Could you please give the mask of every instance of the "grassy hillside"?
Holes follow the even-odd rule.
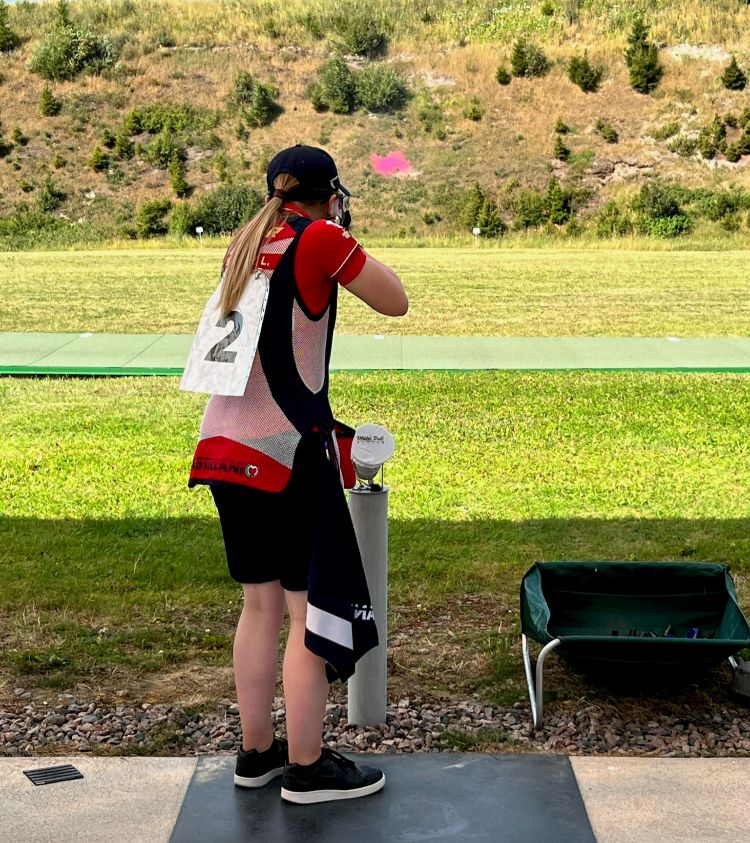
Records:
[[[290,0],[280,12],[267,0],[226,0],[220,3],[145,0],[83,1],[70,3],[71,26],[108,36],[118,59],[97,76],[83,73],[70,81],[47,81],[28,69],[43,36],[55,26],[56,4],[22,2],[8,7],[9,26],[22,39],[19,48],[0,55],[0,116],[5,155],[0,158],[0,218],[22,220],[16,228],[0,225],[0,241],[18,248],[30,228],[33,242],[135,235],[136,210],[146,201],[169,197],[176,206],[194,202],[227,182],[262,189],[265,164],[276,149],[299,141],[326,146],[338,160],[343,179],[356,195],[354,214],[357,233],[407,237],[461,232],[460,210],[467,190],[478,181],[508,226],[519,226],[518,205],[526,188],[546,191],[552,174],[572,196],[580,226],[592,225],[607,200],[628,201],[646,179],[660,176],[695,189],[750,188],[749,154],[732,163],[722,153],[711,159],[668,151],[676,136],[691,141],[717,114],[738,117],[749,102],[746,92],[725,90],[719,78],[732,53],[743,68],[750,63],[750,7],[739,0],[664,0],[626,4],[609,0],[476,0],[461,4],[383,0],[347,5],[347,18],[338,18],[334,2]],[[316,111],[307,92],[325,59],[352,42],[352,21],[373,23],[387,38],[371,58],[391,65],[406,80],[412,97],[395,112],[338,114]],[[127,133],[137,154],[119,161],[103,145],[103,128],[113,136],[125,132],[124,119],[134,108],[150,104],[192,107],[184,139],[186,198],[176,198],[167,167],[156,165],[137,152],[154,138],[147,132]],[[636,12],[647,7],[646,20],[665,72],[657,88],[647,96],[631,88],[622,52]],[[268,126],[255,127],[229,109],[228,97],[241,70],[278,89],[278,112]],[[510,69],[513,43],[521,35],[541,47],[552,65],[541,78],[513,77],[509,85],[499,85],[494,74],[499,65]],[[597,92],[585,93],[568,79],[568,62],[584,52],[605,70]],[[370,154],[384,155],[401,150],[414,166],[409,176],[385,178],[373,172]],[[571,129],[561,137],[572,153],[565,162],[552,155],[558,118]],[[62,105],[57,116],[41,116],[40,96],[47,85]],[[728,226],[747,228],[747,196],[743,194]],[[89,159],[98,145],[111,157],[110,166],[94,172]],[[611,123],[619,140],[609,144],[596,129],[597,120]],[[71,230],[50,234],[54,219],[71,222]],[[348,53],[348,64],[360,69],[367,59]],[[727,141],[742,137],[742,125],[730,126]],[[547,226],[574,235],[579,226]]]

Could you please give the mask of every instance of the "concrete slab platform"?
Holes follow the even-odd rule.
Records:
[[[225,756],[203,757],[198,762],[170,843],[297,843],[311,841],[318,843],[410,843],[418,841],[478,841],[512,843],[591,843],[595,841],[568,758],[560,755],[493,755],[473,753],[419,753],[402,755],[363,754],[349,757],[384,770],[386,787],[371,797],[303,806],[286,803],[280,797],[278,779],[264,788],[250,791],[233,786],[234,759]]]
[[[364,336],[337,335],[334,340],[331,363],[331,370],[475,370],[548,371],[552,370],[750,372],[750,338],[705,339],[696,338],[582,337]],[[56,334],[0,333],[0,374],[33,375],[181,375],[192,341],[192,335]]]
[[[571,761],[598,843],[738,843],[750,840],[750,812],[747,805],[748,784],[750,780],[750,758],[701,758],[697,759],[657,758],[650,759],[632,758],[574,757]]]
[[[143,843],[168,843],[171,833],[197,762],[197,758],[94,757],[82,754],[74,756],[0,758],[0,839],[5,843]],[[37,787],[23,774],[23,770],[72,764],[85,778]]]

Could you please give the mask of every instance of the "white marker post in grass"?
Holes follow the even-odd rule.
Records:
[[[348,722],[359,725],[374,725],[385,722],[386,713],[387,661],[388,512],[388,489],[381,483],[374,482],[378,472],[395,451],[395,442],[389,431],[380,425],[366,424],[356,428],[351,454],[359,482],[358,486],[349,491],[349,505],[367,581],[380,643],[358,661],[355,673],[348,681]]]

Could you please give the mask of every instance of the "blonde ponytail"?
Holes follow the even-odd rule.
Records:
[[[288,193],[299,186],[299,182],[291,174],[281,173],[273,180],[274,194],[256,215],[240,229],[231,242],[225,258],[224,269],[219,305],[222,314],[226,316],[235,309],[254,267],[260,247],[268,234],[279,222],[283,198],[275,195],[277,191]]]

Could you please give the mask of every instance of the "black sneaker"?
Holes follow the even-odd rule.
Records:
[[[246,751],[240,746],[238,750],[234,779],[235,785],[250,788],[262,787],[278,776],[282,774],[288,761],[288,746],[286,740],[275,737],[270,748],[262,753],[254,749]]]
[[[384,787],[385,779],[383,772],[377,769],[365,766],[360,767],[337,752],[328,748],[323,748],[320,759],[310,765],[287,764],[283,773],[281,795],[284,800],[300,804],[305,804],[355,798],[375,793]]]

